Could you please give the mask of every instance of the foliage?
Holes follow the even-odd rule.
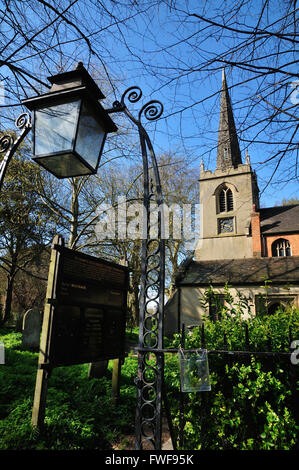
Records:
[[[205,449],[267,450],[271,449],[280,450],[295,449],[298,444],[298,424],[295,419],[295,388],[299,383],[296,375],[298,366],[291,364],[289,355],[282,357],[245,355],[236,359],[228,354],[209,354],[211,392],[185,394],[185,404],[184,449]],[[247,351],[245,329],[247,327],[251,351],[269,351],[286,352],[290,351],[290,339],[299,338],[299,309],[290,306],[270,316],[248,316],[244,319],[243,308],[247,308],[246,303],[228,306],[221,310],[221,321],[212,321],[206,318],[204,324],[206,347],[210,352],[227,348],[232,351]],[[174,396],[179,385],[176,370],[179,367],[175,358],[169,358],[167,362],[166,375]],[[186,336],[185,349],[201,349],[202,327],[195,327]],[[179,425],[179,412],[174,400],[170,400],[176,424]],[[176,334],[171,347],[180,347],[181,335]],[[213,291],[209,288],[206,292],[206,300],[213,297]]]
[[[15,155],[8,168],[0,197],[0,266],[1,288],[5,281],[5,303],[0,321],[4,326],[11,314],[12,302],[18,300],[14,295],[15,280],[26,282],[27,275],[34,276],[35,283],[39,285],[36,291],[44,291],[44,285],[39,281],[43,280],[40,266],[45,247],[51,239],[53,234],[52,230],[51,217],[38,194],[38,189],[43,183],[40,167],[26,159],[26,147],[19,150],[20,154]],[[24,295],[22,300],[26,307],[28,303]]]
[[[37,365],[37,353],[21,350],[21,334],[12,332],[8,328],[1,330],[0,339],[5,345],[5,365],[0,365],[0,449],[36,449],[47,450],[110,449],[126,435],[134,435],[136,388],[134,381],[137,370],[137,359],[130,353],[122,367],[120,400],[118,406],[114,407],[111,401],[112,362],[105,377],[98,379],[87,379],[87,364],[55,368],[49,381],[44,432],[33,431],[31,427],[31,417]],[[295,421],[293,401],[295,366],[290,364],[289,356],[284,360],[260,360],[260,356],[234,362],[232,358],[225,359],[221,354],[210,354],[209,361],[211,392],[184,393],[184,449],[226,449],[243,450],[292,449],[296,448],[298,425]],[[271,336],[272,350],[284,351],[288,350],[288,329],[291,325],[293,338],[299,337],[299,310],[290,309],[270,317],[248,319],[252,349],[261,351],[266,349],[267,337]],[[244,321],[232,317],[217,322],[205,321],[207,349],[223,349],[223,332],[227,331],[229,348],[245,349],[244,337]],[[165,381],[174,427],[178,431],[179,421],[179,366],[176,354],[165,354]],[[200,348],[201,332],[199,327],[186,336],[186,348]],[[137,342],[138,332],[137,328],[127,332],[127,341],[133,344]],[[165,347],[178,347],[181,339],[177,335],[173,342],[165,341]]]
[[[38,432],[31,428],[31,418],[37,366],[37,353],[21,350],[21,334],[2,329],[0,339],[5,345],[5,365],[0,365],[0,449],[72,450],[85,449],[108,449],[124,434],[134,434],[134,419],[136,403],[136,388],[134,382],[137,366],[135,357],[127,357],[122,368],[121,387],[121,392],[118,406],[112,406],[111,397],[112,363],[110,363],[106,376],[100,379],[88,379],[88,364],[55,368],[49,380],[44,431]],[[130,338],[135,339],[135,335],[132,331]]]
[[[219,304],[219,297],[211,285],[206,291],[201,300],[201,304],[207,312],[203,316],[205,331],[205,337],[208,349],[225,349],[224,338],[226,339],[228,348],[232,350],[246,350],[246,338],[245,329],[248,328],[249,345],[251,350],[260,351],[266,351],[270,349],[274,351],[283,351],[288,352],[290,344],[290,333],[293,339],[299,337],[299,329],[298,310],[291,305],[279,308],[274,315],[266,315],[266,310],[262,310],[259,315],[255,316],[251,313],[249,299],[239,293],[235,301],[229,290],[229,285],[224,286],[224,304]],[[187,340],[190,347],[197,347],[200,341],[201,328],[197,327],[193,329],[193,334],[188,336]],[[222,321],[214,321],[209,318],[208,309],[211,304],[216,306],[217,310],[217,317]],[[267,292],[269,284],[266,280],[264,286],[265,293],[261,297],[260,305],[264,305],[267,301]],[[179,343],[181,337],[175,336],[175,344]]]
[[[206,397],[191,394],[186,413],[185,436],[185,448],[192,449],[201,449],[205,440],[205,448],[221,450],[229,449],[246,450],[279,449],[293,449],[296,442],[296,423],[288,407],[288,400],[290,393],[287,386],[284,382],[284,372],[281,368],[276,370],[275,375],[270,371],[265,371],[261,364],[252,358],[249,364],[236,363],[228,365],[223,369],[223,361],[218,359],[219,363],[212,362],[213,367],[211,375],[212,392]],[[205,397],[205,404],[206,416],[202,417],[202,405]]]

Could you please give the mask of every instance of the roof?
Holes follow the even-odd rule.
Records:
[[[223,285],[227,282],[231,285],[244,285],[248,284],[255,285],[262,285],[265,279],[271,279],[273,284],[277,283],[281,285],[290,284],[295,284],[299,285],[299,256],[291,256],[293,257],[257,258],[229,259],[225,260],[197,261],[192,261],[177,275],[176,282],[176,286],[193,285]]]
[[[261,230],[262,234],[288,233],[293,232],[299,232],[299,204],[296,205],[282,206],[277,207],[265,208],[260,209],[261,226]]]

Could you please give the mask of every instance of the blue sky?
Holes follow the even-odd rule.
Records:
[[[102,104],[108,108],[115,99],[119,99],[125,88],[134,85],[140,86],[144,94],[144,102],[155,98],[164,104],[164,114],[157,122],[146,125],[154,144],[157,155],[164,153],[172,153],[177,157],[186,156],[192,172],[198,168],[202,158],[208,169],[215,169],[221,82],[221,55],[235,48],[235,60],[245,60],[237,46],[243,42],[243,36],[233,38],[228,30],[221,35],[215,33],[193,16],[185,16],[188,4],[189,13],[201,13],[220,22],[222,13],[232,2],[213,0],[206,2],[177,0],[170,9],[164,2],[139,2],[142,14],[135,15],[139,3],[131,8],[111,1],[106,3],[110,15],[100,15],[87,0],[77,2],[71,10],[81,29],[89,39],[96,54],[91,54],[84,40],[80,39],[73,43],[67,42],[79,35],[71,28],[65,29],[64,43],[59,46],[64,52],[63,59],[52,49],[41,58],[35,55],[33,50],[20,49],[10,60],[17,66],[26,66],[27,70],[45,81],[47,76],[58,71],[62,67],[70,71],[80,59],[105,88],[107,98]],[[276,164],[276,160],[263,163],[275,154],[275,139],[277,135],[287,141],[292,131],[281,134],[280,124],[276,123],[263,129],[263,124],[255,125],[268,106],[258,96],[267,96],[267,86],[279,86],[280,75],[275,74],[265,81],[261,78],[252,79],[253,75],[250,71],[226,65],[226,73],[239,135],[242,157],[248,149],[253,167],[257,172],[263,206],[272,206],[284,199],[299,196],[298,180],[289,180],[289,168],[294,165],[295,153],[291,157],[283,159],[271,183],[267,185]],[[226,25],[245,29],[256,22],[256,13],[263,4],[262,0],[248,1],[235,17],[225,17]],[[273,23],[283,14],[284,5],[277,0],[271,0],[271,6],[260,22],[260,27]],[[29,14],[32,28],[41,18],[34,12],[34,1]],[[113,20],[113,15],[125,18],[131,17],[123,24]],[[113,82],[114,91],[107,84],[106,71]],[[217,61],[205,68],[201,65],[216,57]],[[255,63],[262,66],[273,59],[269,58]],[[37,38],[42,41],[50,36],[46,30],[45,35]],[[287,69],[296,71],[298,65],[294,64]],[[259,56],[268,53],[262,47]],[[254,45],[248,53],[254,54]],[[285,84],[285,89],[291,86],[291,82]],[[138,102],[136,113],[141,106]],[[28,12],[32,4],[27,4]]]
[[[112,54],[121,54],[123,65],[122,71],[128,86],[136,84],[142,87],[146,99],[160,99],[164,105],[164,113],[161,119],[153,125],[149,126],[157,153],[172,152],[177,155],[187,155],[190,161],[190,169],[198,167],[202,157],[206,168],[214,170],[216,162],[216,152],[219,115],[221,80],[221,63],[215,64],[210,72],[195,71],[197,60],[207,60],[220,54],[228,47],[234,47],[234,42],[229,36],[222,38],[213,37],[203,40],[196,35],[199,20],[192,18],[186,23],[178,25],[167,8],[161,7],[157,16],[153,16],[150,23],[145,21],[137,21],[131,31],[126,32],[126,47],[116,42]],[[253,167],[257,172],[261,195],[261,202],[264,207],[275,205],[283,199],[299,196],[298,180],[290,181],[288,175],[290,161],[286,158],[282,162],[277,173],[269,185],[267,184],[276,165],[276,160],[263,163],[275,153],[275,147],[273,137],[279,129],[279,124],[272,128],[269,135],[263,131],[263,124],[251,128],[254,119],[258,120],[260,116],[252,114],[247,118],[248,109],[259,101],[260,110],[266,106],[258,97],[259,93],[266,95],[266,83],[261,79],[249,81],[253,75],[249,73],[242,73],[233,67],[227,66],[226,71],[237,126],[240,130],[240,144],[243,160],[248,149]],[[282,12],[277,8],[271,12],[271,17],[267,21],[273,24]],[[254,22],[253,11],[246,17],[247,25]],[[181,36],[189,37],[190,40],[179,43]],[[189,3],[195,10],[198,3],[193,1]],[[212,1],[209,6],[219,6],[219,2]],[[179,73],[175,65],[182,69],[178,80]],[[254,138],[256,143],[247,143]],[[290,68],[296,71],[296,64]],[[257,1],[255,6],[262,3]],[[177,2],[183,6],[184,2]],[[270,142],[266,144],[261,141]]]

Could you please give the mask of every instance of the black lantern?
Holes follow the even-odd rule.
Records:
[[[94,174],[97,172],[107,133],[117,131],[117,127],[98,100],[105,98],[98,86],[80,62],[75,70],[59,74],[48,78],[52,85],[49,93],[37,96],[23,101],[26,107],[34,112],[33,133],[33,159],[58,178],[62,178]]]

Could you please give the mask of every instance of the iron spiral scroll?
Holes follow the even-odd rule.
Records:
[[[15,137],[13,134],[6,134],[0,137],[0,157],[3,153],[5,154],[1,162],[0,167],[0,190],[1,190],[4,178],[6,173],[7,167],[12,157],[25,137],[32,128],[31,119],[30,115],[27,113],[23,113],[16,119],[15,124],[16,128],[20,131],[20,134]]]
[[[142,92],[140,88],[135,86],[127,89],[123,94],[120,102],[115,102],[113,106],[114,111],[123,111],[138,128],[143,161],[144,187],[143,205],[144,209],[144,223],[142,247],[139,311],[138,373],[136,378],[137,392],[136,429],[136,441],[135,446],[136,450],[147,449],[154,449],[159,450],[161,446],[161,412],[163,373],[164,369],[163,363],[164,359],[163,353],[158,351],[163,349],[163,316],[165,273],[165,247],[162,235],[163,215],[163,199],[158,166],[151,141],[141,122],[143,117],[150,122],[159,118],[163,112],[162,102],[151,100],[141,107],[137,119],[126,108],[125,99],[134,104],[142,98]],[[152,217],[151,207],[156,208],[158,216]]]

